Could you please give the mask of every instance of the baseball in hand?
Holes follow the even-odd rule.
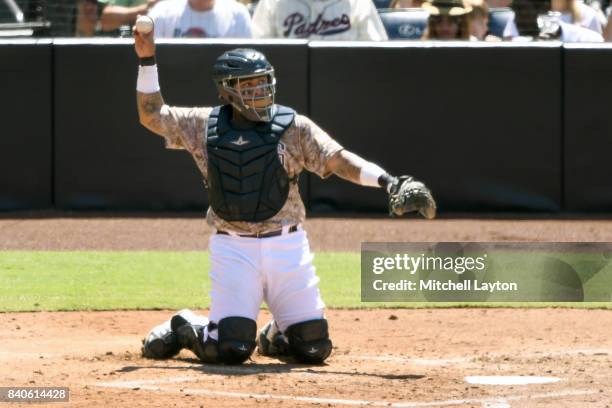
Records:
[[[154,23],[152,18],[148,16],[139,16],[136,21],[135,26],[138,32],[139,32],[143,34],[149,34],[153,29]]]

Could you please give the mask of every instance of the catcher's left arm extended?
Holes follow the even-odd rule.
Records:
[[[360,185],[385,188],[389,195],[389,214],[399,216],[411,212],[417,212],[429,219],[435,218],[436,212],[436,204],[429,189],[421,182],[410,176],[393,177],[379,166],[363,159],[350,151],[342,150],[328,161],[327,166],[328,170],[340,177]]]

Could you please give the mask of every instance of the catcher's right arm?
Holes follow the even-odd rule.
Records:
[[[416,180],[411,176],[393,177],[377,165],[363,159],[350,151],[342,150],[328,161],[327,168],[332,172],[340,177],[361,185],[375,187],[385,187],[389,195],[389,209],[390,215],[399,216],[412,212],[417,212],[428,219],[433,219],[436,215],[436,204],[430,190],[421,182]]]

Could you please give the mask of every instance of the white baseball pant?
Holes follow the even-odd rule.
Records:
[[[209,274],[211,282],[211,301],[209,319],[214,323],[226,317],[238,316],[256,320],[263,300],[268,306],[281,331],[296,323],[323,318],[325,305],[321,298],[318,286],[319,279],[312,264],[313,256],[310,250],[306,232],[301,227],[295,232],[268,238],[249,238],[229,235],[213,234],[209,242],[211,269]],[[216,331],[210,334],[212,338],[217,338]]]

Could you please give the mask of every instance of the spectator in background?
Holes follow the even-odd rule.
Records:
[[[503,39],[494,35],[489,32],[489,8],[486,0],[470,0],[470,4],[472,8],[472,12],[467,15],[470,21],[470,26],[471,40],[480,41],[500,41]]]
[[[539,40],[558,40],[564,42],[603,42],[604,40],[601,34],[581,26],[574,24],[567,23],[561,20],[559,12],[549,12],[548,14],[538,16],[538,25],[540,29]]]
[[[602,33],[602,28],[596,11],[579,0],[551,0],[551,10],[553,11],[562,12],[561,21],[568,24],[574,24],[594,31],[600,34]]]
[[[155,23],[155,38],[176,38],[180,37],[203,38],[251,38],[251,21],[249,13],[245,5],[234,0],[167,0],[159,2],[150,12],[149,16],[153,18]]]
[[[550,10],[550,0],[512,0],[512,9],[516,14],[515,19],[518,32],[527,39],[530,37],[534,38],[538,36],[540,31],[537,24],[537,17],[542,14]],[[491,2],[493,0],[489,0],[489,6],[492,7]]]
[[[606,42],[612,42],[612,14],[610,14],[608,18],[608,21],[604,31],[604,38]]]
[[[482,0],[471,0],[472,12],[468,16],[470,23],[470,33],[474,40],[483,41],[487,38],[488,31],[489,15],[489,10],[488,6],[486,2]]]
[[[603,35],[592,30],[573,24],[569,24],[561,21],[561,33],[560,40],[564,42],[579,42],[598,43],[604,41]]]
[[[47,21],[51,24],[48,31],[44,31],[44,36],[55,37],[73,37],[76,32],[77,1],[73,0],[40,1],[29,1],[27,5],[26,17],[27,21]]]
[[[374,41],[387,40],[387,35],[376,8],[371,0],[260,0],[253,17],[253,35],[257,38],[299,38],[315,40],[370,40]]]
[[[422,7],[429,12],[428,26],[423,38],[425,40],[470,40],[470,19],[468,15],[472,11],[472,7],[460,0],[431,0],[433,1],[423,3]]]
[[[122,26],[133,26],[138,15],[143,15],[147,14],[148,10],[156,4],[158,0],[98,0],[99,6],[101,10],[100,21],[102,31],[107,32],[117,31]]]
[[[77,11],[75,26],[75,37],[93,37],[98,29],[98,5],[97,0],[77,0]]]

